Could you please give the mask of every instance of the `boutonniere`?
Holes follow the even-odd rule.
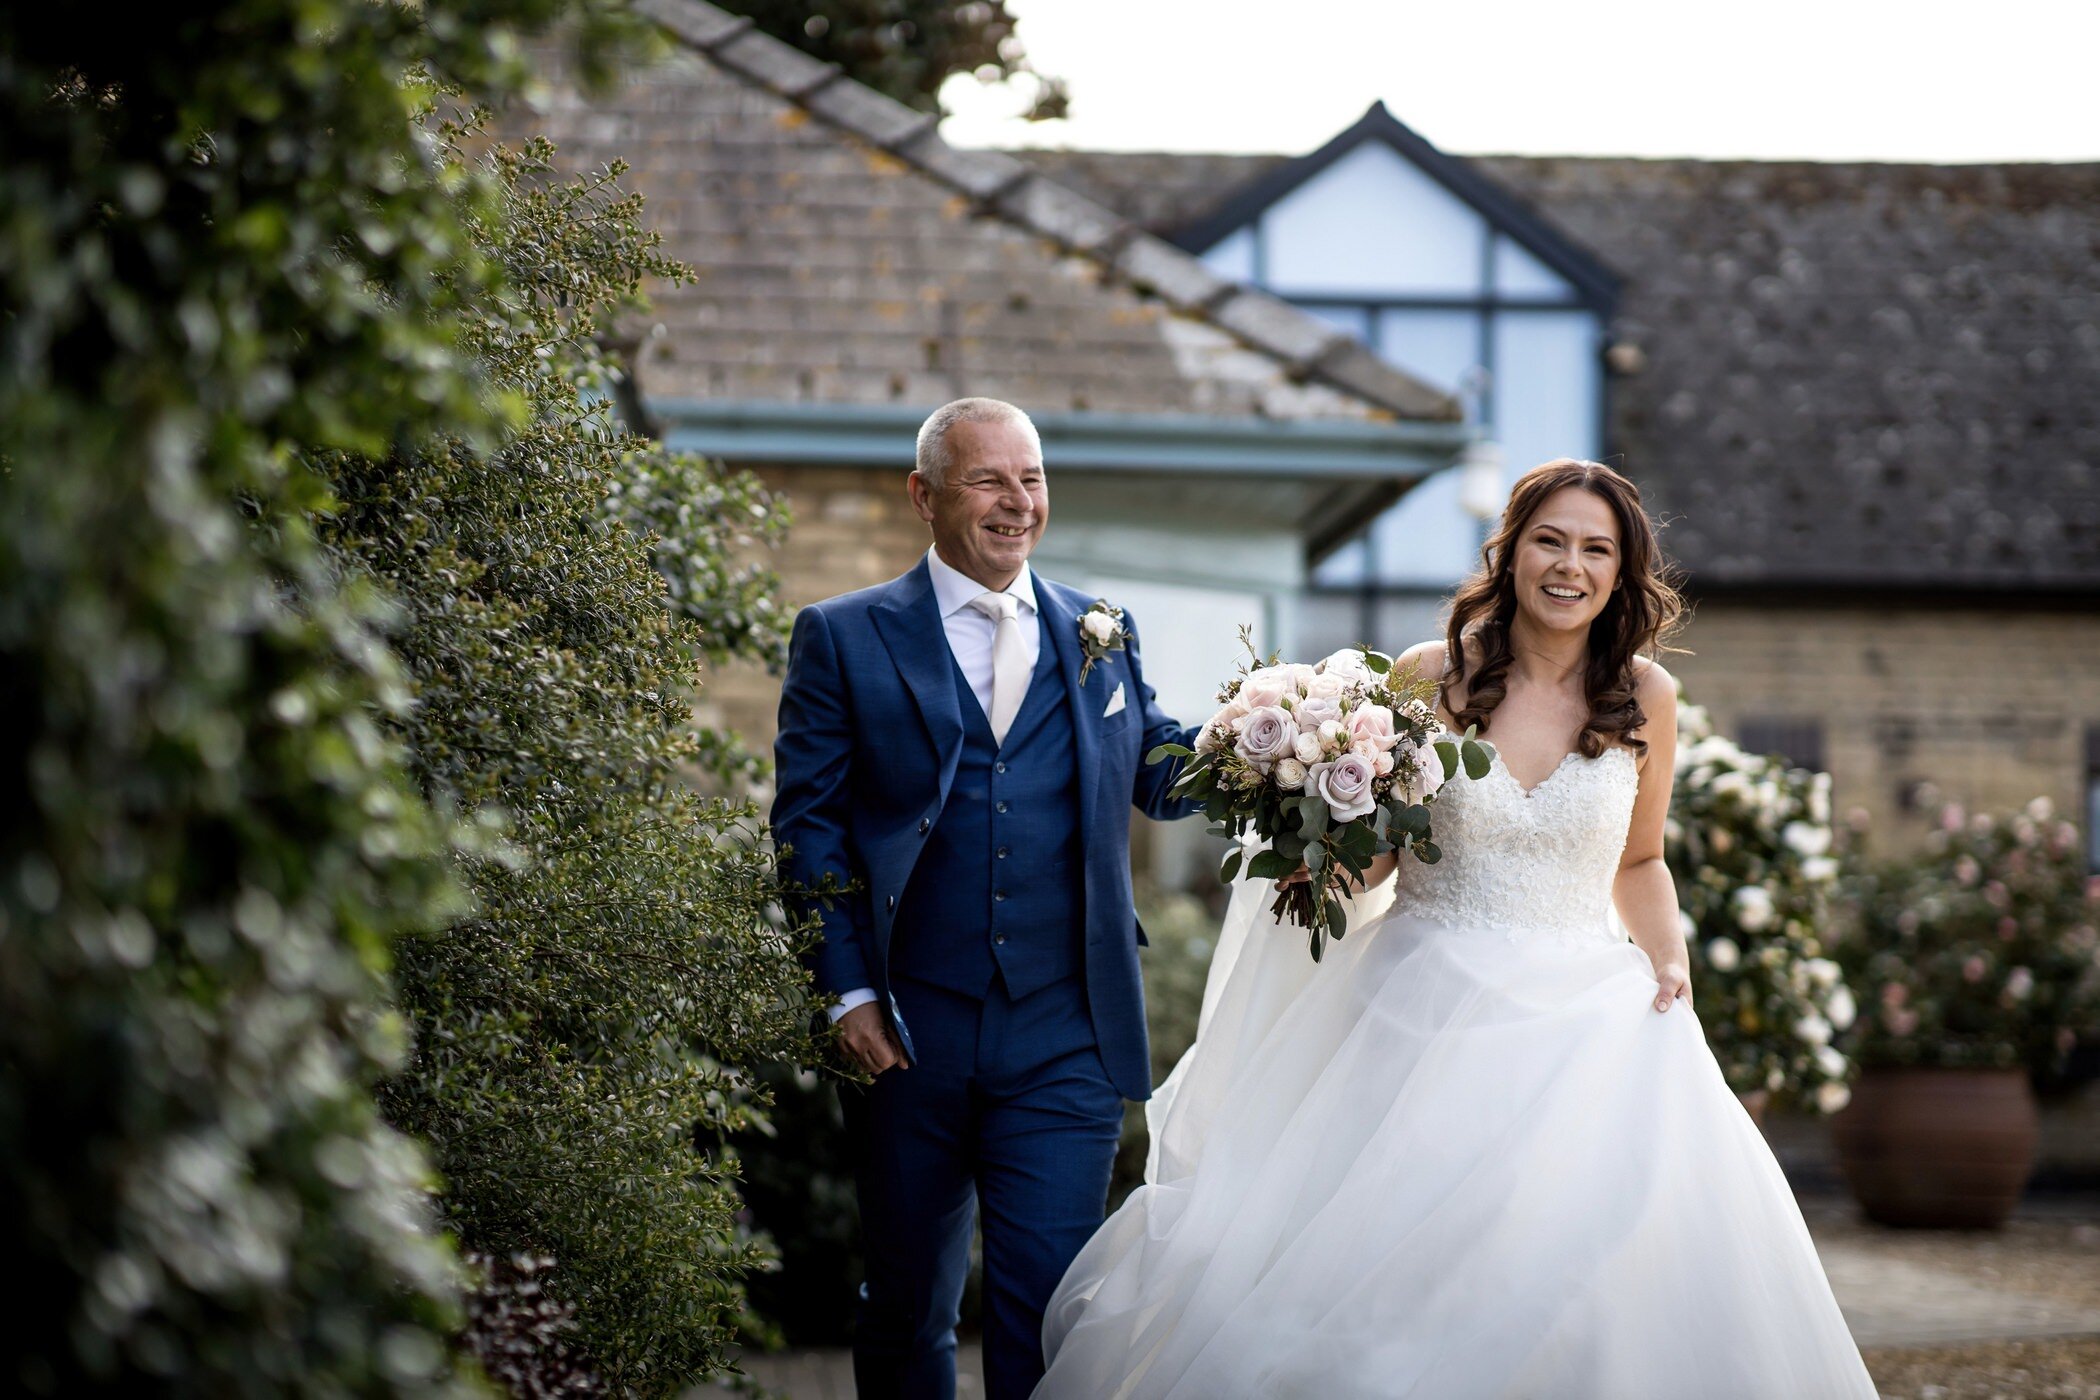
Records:
[[[1102,599],[1097,599],[1079,618],[1080,638],[1084,659],[1079,675],[1079,682],[1083,687],[1093,666],[1111,652],[1125,650],[1128,637],[1123,610]]]

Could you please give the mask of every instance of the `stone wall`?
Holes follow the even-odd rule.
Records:
[[[1863,807],[1872,819],[1876,848],[1891,851],[1912,846],[1926,831],[1927,781],[1945,796],[1976,807],[2009,809],[2046,794],[2062,813],[2084,821],[2087,730],[2100,723],[2100,612],[1974,607],[1795,606],[1711,599],[1701,602],[1679,642],[1696,654],[1665,658],[1694,701],[1707,706],[1720,732],[1740,737],[1744,720],[1818,720],[1838,813]]]

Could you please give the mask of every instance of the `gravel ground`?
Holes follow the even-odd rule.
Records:
[[[1883,1400],[2100,1400],[2100,1338],[1995,1343],[1945,1348],[1904,1348],[1866,1351],[1863,1357]]]
[[[1882,1256],[1994,1286],[2016,1289],[2081,1307],[2100,1308],[2100,1201],[2080,1197],[2070,1201],[2023,1206],[2022,1213],[1999,1231],[1938,1231],[1889,1229],[1865,1222],[1848,1202],[1820,1200],[1804,1201],[1804,1214],[1817,1241],[1867,1245]]]

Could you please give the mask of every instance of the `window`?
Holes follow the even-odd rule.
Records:
[[[1738,742],[1744,750],[1754,753],[1779,755],[1791,766],[1820,772],[1826,769],[1822,728],[1820,721],[1772,717],[1746,717],[1740,722]]]

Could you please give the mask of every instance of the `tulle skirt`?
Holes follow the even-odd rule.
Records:
[[[1146,1180],[1075,1259],[1047,1310],[1042,1400],[1407,1397],[1749,1398],[1874,1397],[1784,1176],[1720,1072],[1690,1007],[1654,1011],[1655,978],[1646,955],[1621,938],[1574,944],[1499,930],[1460,930],[1378,907],[1376,891],[1352,913],[1353,931],[1314,966],[1296,930],[1279,929],[1262,908],[1266,884],[1236,894],[1209,982],[1198,1042],[1147,1108],[1154,1138]]]

